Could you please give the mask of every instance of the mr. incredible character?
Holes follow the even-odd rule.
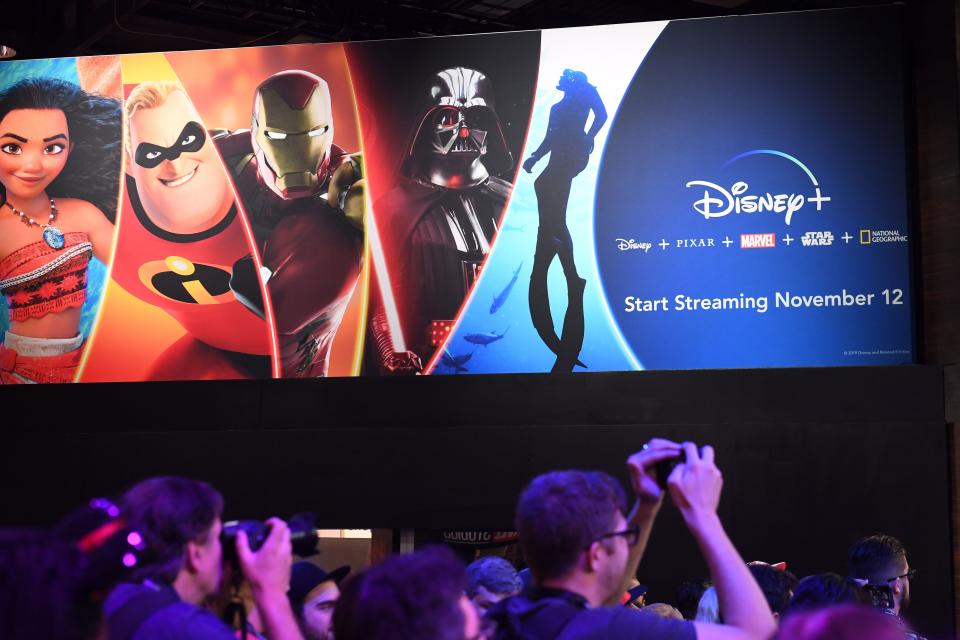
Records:
[[[271,345],[267,324],[242,301],[253,299],[263,304],[258,280],[247,262],[251,247],[238,214],[231,185],[215,147],[200,121],[200,117],[182,87],[174,82],[144,82],[133,88],[125,102],[127,121],[127,173],[120,227],[112,274],[117,283],[134,296],[166,311],[182,325],[187,334],[159,357],[148,374],[149,379],[187,379],[269,377]]]
[[[359,279],[364,243],[364,185],[360,154],[349,154],[333,143],[334,127],[330,94],[326,81],[307,71],[293,70],[274,74],[261,83],[255,92],[251,130],[216,133],[217,143],[235,179],[238,192],[256,238],[276,322],[281,369],[284,377],[326,376],[331,344]]]
[[[478,70],[464,67],[447,68],[431,76],[423,89],[418,113],[401,167],[401,183],[375,204],[374,209],[388,267],[388,278],[377,278],[382,287],[389,279],[404,340],[396,340],[387,319],[389,297],[378,289],[371,297],[372,309],[370,327],[381,373],[412,373],[425,366],[445,339],[493,244],[512,184],[496,177],[513,167],[513,158],[506,142],[494,104],[493,87],[488,77]],[[395,348],[402,343],[407,350]]]

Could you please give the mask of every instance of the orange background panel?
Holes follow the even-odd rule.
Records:
[[[128,293],[113,280],[108,280],[94,341],[80,378],[80,382],[143,381],[148,370],[159,354],[185,334],[184,328],[168,314],[159,308],[137,299]]]
[[[334,122],[334,143],[348,152],[360,151],[360,141],[353,92],[341,44],[303,44],[241,49],[227,49],[207,51],[173,52],[165,54],[208,128],[250,129],[255,88],[264,80],[277,72],[289,70],[303,70],[316,74],[328,83],[332,102]]]
[[[255,48],[165,53],[167,58],[208,128],[250,129],[255,89],[262,81],[277,72],[288,70],[302,70],[312,72],[327,81],[330,90],[334,124],[334,143],[349,153],[361,151],[359,130],[353,91],[342,44],[306,44]],[[329,376],[349,376],[354,374],[354,364],[363,332],[365,275],[361,273],[358,285],[332,345],[329,368]]]

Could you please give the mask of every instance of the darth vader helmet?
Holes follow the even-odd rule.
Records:
[[[415,127],[405,154],[401,170],[406,177],[450,188],[469,188],[486,180],[489,175],[502,173],[513,167],[513,157],[507,145],[494,105],[493,89],[490,80],[480,71],[464,67],[455,67],[442,70],[432,76],[424,87]]]

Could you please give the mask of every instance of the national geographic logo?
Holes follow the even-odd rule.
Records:
[[[909,237],[898,230],[879,230],[861,229],[859,233],[859,241],[861,245],[893,243],[907,242]]]

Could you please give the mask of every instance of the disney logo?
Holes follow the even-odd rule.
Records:
[[[653,245],[650,243],[639,243],[634,240],[636,239],[623,239],[620,238],[616,239],[617,247],[620,251],[635,250],[641,250],[647,253]]]
[[[766,193],[753,195],[747,194],[748,184],[744,181],[735,181],[729,190],[709,181],[695,180],[686,183],[686,187],[703,187],[703,197],[693,203],[694,210],[706,219],[721,218],[731,213],[742,214],[761,213],[765,211],[784,214],[784,223],[790,225],[793,215],[809,202],[815,204],[818,212],[822,210],[822,203],[831,201],[830,197],[822,195],[820,184],[809,168],[794,157],[781,151],[766,149],[747,151],[726,161],[725,166],[746,156],[759,155],[768,155],[786,159],[802,170],[811,181],[814,193],[813,197],[795,193],[784,193],[776,194]]]

